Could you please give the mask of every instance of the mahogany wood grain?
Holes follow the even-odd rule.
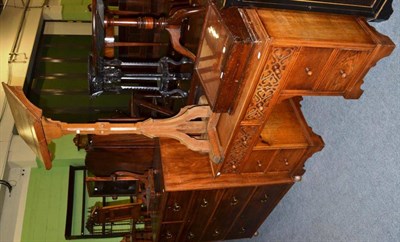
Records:
[[[128,171],[136,173],[143,174],[148,170],[152,168],[154,156],[154,149],[147,149],[145,148],[135,149],[129,148],[121,148],[117,149],[113,148],[101,148],[91,149],[87,150],[87,152],[85,160],[85,164],[88,170],[97,176],[109,176],[118,171]]]
[[[248,57],[253,49],[254,41],[254,37],[242,20],[240,10],[235,8],[218,11],[213,4],[209,4],[205,18],[195,66],[195,70],[199,78],[212,110],[219,113],[224,112],[233,112],[236,102],[236,98],[243,81],[243,74],[248,61]]]
[[[264,221],[272,211],[287,191],[291,188],[292,184],[281,184],[283,185],[268,186],[264,186],[258,187],[252,196],[250,200],[236,221],[236,223],[231,227],[229,232],[225,238],[228,240],[232,239],[247,238],[251,238],[255,233],[259,227]]]
[[[164,224],[161,226],[160,237],[158,241],[169,241],[173,242],[174,241],[179,242],[178,237],[179,239],[179,234],[182,223],[167,223],[169,224]]]
[[[240,188],[234,188],[226,189],[217,208],[215,213],[212,218],[203,235],[202,240],[207,241],[219,240],[224,239],[229,229],[230,225],[234,223],[238,215],[247,202],[253,192],[254,187],[244,187]]]
[[[223,193],[222,188],[217,190],[206,190],[196,191],[193,199],[193,203],[190,209],[190,215],[188,219],[181,238],[182,241],[201,241],[201,237],[206,226],[212,215],[217,208],[221,197]]]
[[[182,191],[178,192],[174,192],[168,193],[168,197],[167,199],[165,212],[163,220],[163,222],[182,222],[188,210],[190,202],[190,200],[192,192],[188,191]]]

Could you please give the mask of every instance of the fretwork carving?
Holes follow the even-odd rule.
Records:
[[[239,169],[241,162],[248,152],[250,152],[254,138],[257,137],[256,133],[257,133],[259,126],[241,126],[239,131],[236,135],[234,139],[233,146],[226,159],[224,164],[222,168],[222,173],[236,173]]]
[[[262,120],[266,109],[268,108],[270,101],[278,87],[283,75],[286,70],[287,65],[288,61],[294,52],[296,48],[291,47],[286,48],[280,47],[278,48],[273,48],[272,52],[268,59],[266,63],[265,68],[258,83],[250,104],[247,110],[245,115],[244,120],[249,121],[255,120],[260,121]]]

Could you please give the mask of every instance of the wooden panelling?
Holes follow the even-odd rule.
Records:
[[[191,196],[191,192],[189,191],[187,192],[173,192],[168,194],[168,198],[166,203],[164,217],[163,221],[166,222],[176,222],[183,221],[184,218],[188,209]]]
[[[332,54],[333,50],[332,48],[321,48],[303,47],[300,51],[298,59],[296,61],[296,65],[291,72],[288,78],[291,81],[286,84],[285,89],[293,90],[304,89],[309,90],[313,90],[314,86],[321,77],[321,73],[324,67]]]
[[[170,223],[168,224],[163,224],[161,227],[160,235],[159,240],[161,242],[172,242],[174,241],[179,242],[178,238],[180,229],[182,225],[182,223]]]
[[[210,223],[207,227],[204,233],[202,240],[208,241],[213,240],[220,240],[224,238],[230,226],[235,220],[242,208],[246,205],[247,201],[253,190],[253,187],[245,187],[241,188],[232,188],[226,190],[216,211],[212,218]]]
[[[187,225],[181,237],[181,241],[199,241],[212,215],[216,209],[220,200],[223,190],[219,189],[220,190],[215,190],[195,191],[194,200],[192,205],[190,209],[190,215],[187,221]]]
[[[271,212],[282,197],[288,191],[292,184],[282,184],[284,185],[266,186],[258,187],[245,208],[241,213],[239,217],[231,228],[228,234],[224,239],[235,239],[252,237],[258,228]]]

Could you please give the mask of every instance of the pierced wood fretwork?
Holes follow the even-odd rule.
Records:
[[[287,64],[290,58],[293,54],[297,48],[291,47],[277,47],[273,48],[271,54],[266,63],[264,70],[258,83],[250,104],[246,112],[244,119],[246,121],[250,121],[254,120],[258,121],[262,121],[266,109],[268,108],[270,101],[274,95],[279,85],[283,75],[287,68]]]
[[[241,126],[239,131],[236,135],[233,144],[232,148],[228,155],[222,168],[222,173],[235,173],[238,171],[242,161],[250,150],[252,146],[253,140],[257,137],[257,133],[260,126]]]

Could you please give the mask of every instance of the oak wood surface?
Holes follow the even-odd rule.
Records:
[[[293,182],[293,178],[280,174],[275,174],[268,176],[257,174],[247,174],[243,175],[239,174],[222,174],[218,177],[214,177],[210,164],[208,154],[203,154],[189,150],[186,147],[171,139],[160,138],[161,157],[162,161],[165,190],[168,191],[198,190],[219,189],[229,187],[239,187],[266,184],[275,184]]]

